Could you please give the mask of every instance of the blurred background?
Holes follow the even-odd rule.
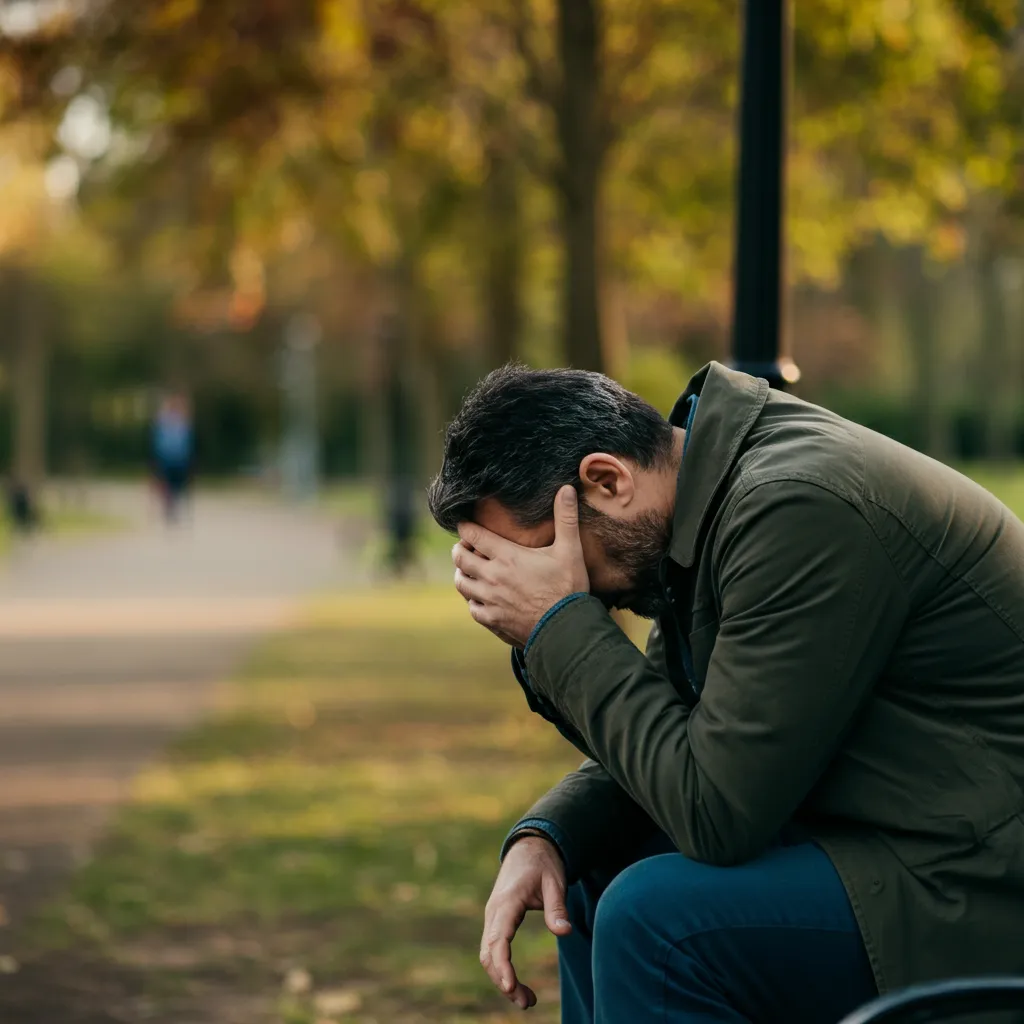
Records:
[[[694,369],[730,354],[740,10],[734,2],[648,0],[0,0],[0,467],[6,483],[0,561],[0,1020],[21,1022],[502,1021],[507,1017],[476,964],[478,921],[505,828],[575,757],[520,706],[499,644],[473,628],[445,581],[448,540],[426,521],[422,490],[440,462],[442,428],[473,381],[507,360],[604,370],[667,412]],[[792,8],[784,346],[801,372],[797,393],[965,469],[1021,513],[1024,490],[1024,7],[1019,0],[798,0]],[[519,942],[523,974],[541,990],[540,1020],[558,1019],[553,950],[535,928]]]

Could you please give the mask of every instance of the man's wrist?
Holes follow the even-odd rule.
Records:
[[[563,866],[566,866],[565,855],[552,835],[538,828],[527,828],[516,830],[507,837],[501,853],[501,863],[510,854],[513,848],[525,840],[539,840],[555,851],[556,851]]]
[[[549,842],[558,852],[565,866],[569,869],[570,857],[567,838],[562,831],[554,822],[539,818],[526,818],[517,823],[507,836],[503,843],[500,854],[500,860],[504,860],[512,846],[521,839],[528,837],[542,838]]]
[[[522,840],[530,838],[540,839],[557,849],[557,845],[550,835],[538,829],[530,828],[525,828],[514,833],[510,838],[508,847],[509,849]]]
[[[533,628],[522,651],[524,659],[528,654],[532,645],[544,627],[562,608],[580,598],[589,596],[587,592],[580,591],[568,595],[562,598],[549,608]]]

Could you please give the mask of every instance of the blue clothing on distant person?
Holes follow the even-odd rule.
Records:
[[[154,427],[153,442],[155,459],[161,466],[179,468],[187,466],[192,457],[192,428],[187,416],[175,411],[165,409],[158,414]]]

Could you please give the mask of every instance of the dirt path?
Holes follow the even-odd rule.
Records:
[[[158,753],[170,738],[211,707],[223,679],[255,638],[288,624],[304,595],[355,578],[343,555],[334,523],[311,512],[284,508],[254,497],[215,495],[199,497],[191,521],[171,530],[153,518],[141,489],[105,488],[90,495],[90,502],[130,518],[135,528],[116,535],[71,541],[43,539],[17,551],[0,571],[0,955],[10,950],[12,927],[87,852],[113,807],[123,798],[138,768]]]

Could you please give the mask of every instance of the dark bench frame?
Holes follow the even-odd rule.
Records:
[[[840,1024],[920,1024],[949,1019],[958,1015],[1019,1011],[1024,1012],[1024,977],[993,977],[985,978],[957,979],[916,986],[877,999],[845,1018]]]

